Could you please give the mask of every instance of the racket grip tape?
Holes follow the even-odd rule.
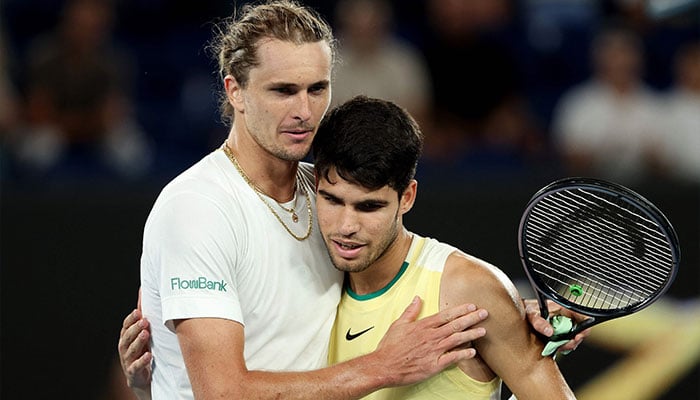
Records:
[[[568,317],[560,315],[549,317],[549,321],[552,326],[554,331],[552,336],[545,346],[541,354],[543,356],[549,356],[556,353],[557,349],[569,341],[568,335],[574,328],[573,321]]]

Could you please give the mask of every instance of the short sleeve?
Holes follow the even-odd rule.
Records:
[[[162,319],[169,329],[173,329],[173,320],[191,318],[223,318],[243,323],[235,272],[237,243],[235,229],[235,211],[224,208],[218,199],[193,191],[173,195],[157,206],[149,219],[144,235],[144,254],[148,256],[145,261],[154,280],[153,286],[159,288],[162,310]]]

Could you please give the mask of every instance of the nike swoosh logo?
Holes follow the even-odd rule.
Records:
[[[366,329],[355,334],[353,334],[352,335],[350,327],[348,330],[345,337],[347,341],[350,341],[355,339],[358,337],[374,328],[374,326],[373,326]]]

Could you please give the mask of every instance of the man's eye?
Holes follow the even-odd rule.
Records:
[[[309,92],[312,93],[319,94],[317,93],[322,93],[326,88],[326,86],[324,85],[316,85],[318,86],[313,86],[309,88]]]
[[[283,87],[279,88],[275,88],[272,90],[281,94],[285,94],[287,95],[292,94],[295,92],[290,88],[286,87]]]
[[[357,207],[359,211],[368,212],[372,212],[377,210],[381,208],[381,206],[377,204],[362,204]]]
[[[339,202],[337,199],[331,196],[320,196],[327,202],[333,204],[338,204]]]

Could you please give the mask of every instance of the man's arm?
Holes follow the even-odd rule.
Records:
[[[148,347],[150,335],[148,321],[142,318],[140,311],[137,309],[125,317],[120,334],[118,347],[121,365],[128,385],[140,400],[150,400],[150,382],[151,376],[150,365],[152,357]],[[524,301],[525,308],[529,322],[537,332],[549,337],[552,333],[551,325],[541,317],[537,300],[529,299]],[[574,350],[590,332],[590,330],[585,330],[559,349],[561,350]],[[549,301],[549,308],[550,314],[562,314],[577,319],[584,318],[578,314],[572,313]]]
[[[292,399],[357,399],[383,387],[405,385],[426,379],[450,365],[474,356],[474,349],[449,350],[484,335],[483,329],[466,329],[482,320],[473,306],[463,305],[449,309],[427,318],[416,321],[421,307],[420,301],[414,301],[392,326],[383,339],[376,351],[350,361],[319,370],[306,372],[279,372],[251,371],[246,368],[244,357],[244,330],[242,325],[230,320],[207,318],[176,321],[176,330],[195,397],[199,399],[219,398]]]
[[[519,400],[537,399],[574,399],[574,395],[552,358],[540,356],[544,345],[532,330],[527,320],[523,302],[513,284],[502,271],[480,260],[463,254],[457,255],[453,254],[448,261],[441,285],[441,300],[447,303],[460,302],[467,300],[477,303],[481,307],[489,310],[489,318],[478,325],[485,327],[488,333],[473,343],[479,356],[490,370],[502,379]]]

